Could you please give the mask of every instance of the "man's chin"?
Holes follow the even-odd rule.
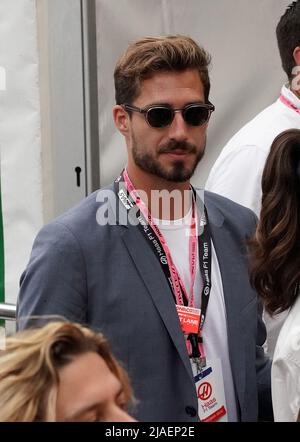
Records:
[[[161,178],[163,178],[168,181],[182,183],[190,180],[194,174],[197,167],[202,158],[204,153],[203,153],[197,157],[194,161],[175,161],[168,165],[170,167],[161,164],[160,170],[161,174]]]
[[[177,166],[175,170],[174,169],[171,171],[161,174],[161,177],[171,182],[176,182],[180,183],[188,181],[193,176],[194,172],[195,169],[191,170],[189,170],[181,166]]]
[[[145,162],[145,158],[141,158],[137,156],[134,159],[135,163],[139,168],[145,172],[150,174],[158,178],[171,182],[176,183],[180,183],[188,181],[193,175],[195,170],[198,163],[188,164],[184,161],[174,161],[171,163],[164,161],[150,161],[148,158]]]

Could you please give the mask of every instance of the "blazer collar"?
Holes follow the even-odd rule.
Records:
[[[198,196],[197,200],[202,201],[202,206],[203,204],[203,200],[209,216],[209,222],[217,227],[222,227],[222,226],[224,222],[224,217],[222,213],[219,208],[215,205],[210,197],[210,192],[204,191],[201,189],[196,189],[197,196]]]

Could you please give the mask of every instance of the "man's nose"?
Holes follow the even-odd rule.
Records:
[[[188,126],[183,117],[181,111],[175,111],[174,119],[173,120],[169,127],[169,138],[172,139],[182,141],[187,139],[188,137]]]

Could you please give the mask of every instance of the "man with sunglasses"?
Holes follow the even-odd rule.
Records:
[[[113,109],[114,123],[125,139],[128,156],[127,165],[112,185],[91,195],[81,204],[42,229],[36,240],[28,267],[22,276],[18,310],[18,316],[59,314],[102,330],[110,341],[117,356],[128,370],[138,402],[132,413],[140,421],[255,421],[260,417],[266,419],[271,416],[270,363],[262,350],[265,334],[255,293],[249,285],[246,252],[246,240],[255,230],[255,218],[251,211],[211,193],[204,194],[191,186],[190,179],[204,153],[208,121],[215,107],[209,102],[210,83],[208,74],[209,56],[191,37],[175,35],[166,37],[146,38],[131,44],[116,66],[115,73],[116,104]]]

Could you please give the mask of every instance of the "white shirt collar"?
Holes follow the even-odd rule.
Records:
[[[288,83],[284,85],[283,86],[281,90],[281,94],[287,99],[294,105],[298,108],[300,109],[300,100],[291,90]]]

